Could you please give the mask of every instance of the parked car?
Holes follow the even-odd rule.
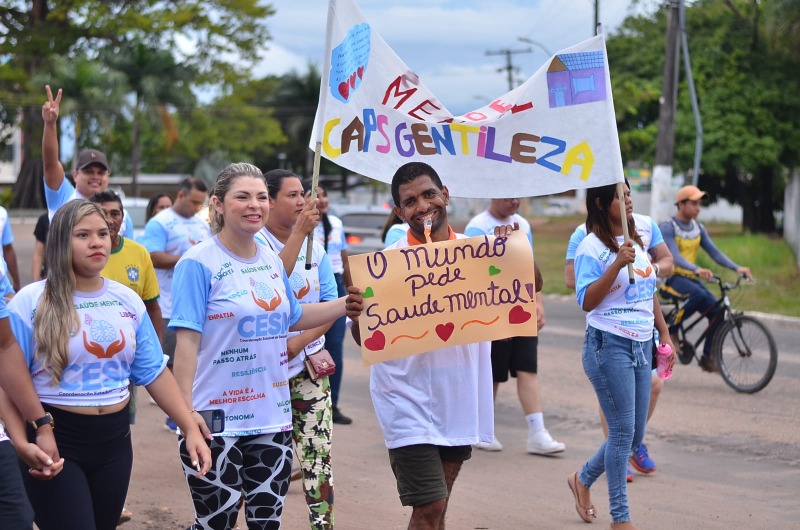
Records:
[[[144,230],[146,209],[149,199],[142,197],[127,197],[123,196],[122,199],[123,207],[126,213],[130,215],[134,226],[134,239],[137,240],[144,234]]]
[[[347,252],[352,255],[382,250],[385,246],[381,237],[382,231],[391,210],[381,206],[364,206],[348,205],[348,206],[331,206],[331,212],[342,220],[343,226],[348,247]]]

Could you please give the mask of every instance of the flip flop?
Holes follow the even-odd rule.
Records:
[[[577,479],[578,472],[575,472],[567,478],[567,482],[575,500],[575,507],[578,514],[585,523],[592,523],[595,518],[596,518],[594,506],[592,505],[585,507],[580,503],[578,493],[577,485],[578,477]]]

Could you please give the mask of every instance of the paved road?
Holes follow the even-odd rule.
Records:
[[[780,348],[778,374],[765,390],[754,395],[739,395],[728,387],[719,376],[704,373],[696,366],[677,366],[648,429],[646,441],[660,469],[651,476],[638,475],[629,489],[633,518],[641,528],[660,529],[800,528],[796,498],[800,481],[800,432],[797,409],[800,395],[800,326],[776,322],[771,324]],[[505,448],[499,454],[476,451],[459,476],[449,507],[448,529],[587,528],[576,515],[565,479],[589,457],[600,443],[601,434],[595,397],[581,367],[579,354],[585,322],[573,299],[550,298],[546,302],[548,322],[540,337],[540,370],[547,427],[557,439],[568,444],[566,453],[553,458],[525,454],[526,429],[512,383],[501,386],[496,409],[496,431]],[[341,409],[356,420],[352,426],[335,426],[336,522],[341,529],[404,529],[410,512],[399,504],[382,437],[373,414],[368,391],[368,369],[361,365],[356,345],[347,338],[345,376]],[[186,528],[192,515],[188,494],[177,464],[174,437],[160,428],[164,418],[157,408],[143,404],[133,431],[136,458],[128,504],[136,517],[123,528],[136,529]],[[284,515],[284,529],[308,528],[302,496],[296,484],[291,487]],[[21,224],[17,219],[14,227],[23,280],[30,278],[28,233],[33,232],[33,220]],[[599,515],[594,527],[605,528],[610,521],[605,481],[601,479],[593,489],[593,500]],[[143,392],[140,403],[148,402]]]

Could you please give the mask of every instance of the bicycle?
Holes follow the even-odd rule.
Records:
[[[696,353],[700,345],[706,340],[713,340],[711,353],[724,381],[735,390],[742,393],[755,393],[766,387],[774,376],[777,367],[778,353],[775,341],[770,331],[759,319],[732,308],[728,293],[738,288],[745,275],[741,274],[734,284],[725,282],[718,276],[713,276],[711,281],[717,284],[721,293],[715,304],[705,312],[699,313],[688,322],[684,321],[682,313],[686,299],[666,291],[662,287],[659,291],[665,318],[668,325],[679,324],[676,333],[679,340],[675,345],[680,363],[685,365],[691,363],[693,359],[700,360]],[[686,335],[710,314],[720,308],[722,309],[716,319],[723,319],[714,337],[708,337],[710,325],[705,328],[697,340],[691,344]]]

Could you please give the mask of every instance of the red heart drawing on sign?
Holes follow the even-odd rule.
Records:
[[[364,344],[366,348],[372,351],[378,351],[383,349],[385,345],[385,335],[380,331],[375,331],[372,336],[364,341]]]
[[[349,95],[350,88],[347,82],[343,82],[338,85],[338,91],[346,101],[348,99]]]
[[[435,329],[436,333],[443,342],[445,342],[449,339],[452,334],[454,330],[454,325],[451,321],[450,323],[437,325]]]
[[[354,88],[355,88],[356,80],[356,72],[354,72],[350,75],[349,82],[351,87]]]
[[[359,79],[362,79],[363,77],[364,68],[363,66],[359,66],[357,70],[357,74]]]
[[[531,317],[531,313],[524,310],[522,306],[517,305],[512,308],[509,313],[508,318],[510,324],[519,324],[527,322]]]

